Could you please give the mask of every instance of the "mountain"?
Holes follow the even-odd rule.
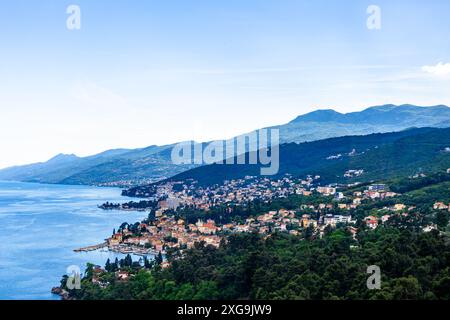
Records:
[[[136,149],[119,149],[109,150],[96,155],[81,158],[71,155],[59,155],[51,159],[47,162],[15,167],[0,170],[0,179],[30,182],[58,184],[69,184],[76,185],[80,184],[89,185],[115,185],[126,186],[131,184],[151,182],[166,178],[172,175],[193,167],[194,166],[173,166],[170,161],[170,156],[172,145],[165,146],[150,146],[146,148]]]
[[[446,106],[441,105],[429,107],[421,107],[410,105],[383,105],[369,108],[360,112],[355,112],[344,114],[331,110],[318,110],[298,117],[286,125],[271,127],[280,129],[280,137],[281,143],[314,141],[328,138],[351,135],[365,135],[373,133],[380,133],[398,131],[415,127],[450,127],[450,108]]]
[[[280,169],[277,176],[288,174],[301,178],[307,175],[320,175],[323,182],[329,183],[342,182],[348,183],[357,181],[364,182],[413,175],[423,172],[434,171],[443,171],[450,167],[450,128],[441,129],[431,128],[420,128],[391,133],[377,134],[362,136],[352,136],[333,138],[299,144],[291,143],[280,145]],[[260,175],[261,165],[233,165],[213,164],[192,169],[175,176],[168,180],[177,181],[196,180],[202,185],[220,184],[225,180],[229,180]],[[363,175],[348,177],[343,176],[349,170],[363,170]],[[133,196],[136,190],[141,190],[146,186],[129,189],[127,194]]]
[[[0,180],[12,180],[29,182],[98,185],[118,185],[123,186],[143,184],[165,179],[198,166],[194,164],[182,165],[177,165],[172,162],[170,154],[175,144],[162,146],[151,146],[139,149],[119,149],[109,150],[93,156],[85,157],[78,157],[74,155],[59,155],[46,162],[14,167],[0,170]],[[280,130],[280,143],[299,143],[315,141],[329,138],[399,131],[415,127],[450,127],[450,108],[446,106],[421,107],[410,105],[397,106],[393,105],[386,105],[369,108],[363,111],[344,114],[331,110],[318,110],[298,117],[287,124],[271,127]]]

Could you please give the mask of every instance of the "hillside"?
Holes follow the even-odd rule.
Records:
[[[9,168],[0,170],[0,180],[12,180],[29,182],[98,185],[116,185],[123,186],[144,184],[162,180],[196,167],[198,165],[174,165],[171,160],[171,151],[174,145],[152,146],[139,149],[119,149],[109,150],[93,156],[80,158],[74,155],[59,155],[46,162]],[[399,106],[387,105],[369,108],[363,111],[344,114],[331,110],[320,110],[300,116],[288,123],[283,125],[272,127],[280,130],[280,143],[300,143],[320,140],[329,138],[390,132],[403,130],[413,127],[450,127],[450,108],[445,106],[423,107],[408,105]],[[313,155],[320,155],[322,151],[315,150]],[[239,168],[247,171],[252,172],[251,168]],[[346,150],[334,150],[338,152],[349,152]],[[294,145],[283,149],[297,148]],[[362,150],[363,146],[355,145]],[[290,166],[288,162],[284,165]]]
[[[450,152],[444,150],[450,146],[450,129],[421,128],[392,133],[334,138],[299,144],[292,143],[281,145],[280,150],[280,166],[279,175],[290,174],[301,177],[309,174],[321,176],[324,182],[346,182],[379,180],[402,176],[413,175],[425,171],[443,170],[450,167]],[[174,176],[171,180],[175,181],[193,179],[204,185],[210,185],[233,179],[260,175],[260,165],[228,165],[214,164],[196,168]],[[344,177],[346,170],[365,170],[362,175],[355,177]]]

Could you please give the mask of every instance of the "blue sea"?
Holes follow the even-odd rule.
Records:
[[[51,288],[58,285],[61,278],[66,273],[69,266],[79,266],[83,273],[88,262],[104,266],[108,257],[112,260],[123,255],[101,250],[85,253],[74,253],[74,249],[101,243],[112,234],[113,229],[119,227],[122,222],[134,222],[142,220],[148,214],[141,212],[104,211],[96,207],[103,202],[126,202],[130,199],[122,197],[120,189],[79,186],[50,185],[8,182],[0,182],[0,299],[19,300],[19,299],[36,300],[60,299],[50,293]],[[134,256],[134,261],[140,258]]]

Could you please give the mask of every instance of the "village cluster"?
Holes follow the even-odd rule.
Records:
[[[229,233],[252,232],[268,235],[276,231],[298,235],[308,227],[315,234],[321,237],[328,226],[335,227],[339,224],[346,224],[354,236],[357,232],[356,221],[350,213],[364,202],[396,197],[396,193],[389,191],[385,184],[372,184],[349,194],[338,191],[344,186],[335,185],[319,186],[320,176],[311,176],[298,180],[286,176],[277,180],[249,177],[242,179],[227,181],[221,186],[204,188],[193,183],[169,182],[159,186],[151,196],[159,200],[154,220],[140,223],[137,230],[132,231],[125,227],[114,234],[107,241],[110,250],[141,255],[163,253],[170,248],[183,249],[193,247],[195,243],[202,242],[217,247]],[[198,221],[194,224],[189,224],[183,219],[177,218],[172,214],[179,208],[190,206],[208,213],[214,206],[225,205],[230,208],[258,199],[266,202],[276,198],[281,198],[296,194],[306,197],[318,196],[323,202],[301,205],[297,210],[284,210],[270,211],[241,221],[218,225],[214,220]],[[383,214],[377,215],[370,215],[364,219],[364,223],[368,228],[375,229],[381,224],[385,223],[394,215],[408,216],[415,208],[401,203],[397,203],[379,210]],[[449,210],[450,205],[438,202],[433,206],[434,210]],[[436,227],[431,225],[423,229],[427,232]],[[352,170],[349,174],[359,174],[360,170]]]

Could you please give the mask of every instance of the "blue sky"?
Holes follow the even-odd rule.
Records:
[[[188,139],[207,140],[230,137],[260,127],[284,123],[301,114],[320,108],[331,108],[343,112],[357,111],[370,106],[388,103],[411,103],[421,105],[450,104],[450,15],[450,2],[446,0],[399,0],[393,1],[335,0],[297,1],[291,0],[154,0],[75,1],[45,0],[38,1],[4,0],[0,5],[0,120],[1,148],[0,167],[45,160],[60,152],[84,156],[117,147],[141,147],[154,144],[166,144]],[[81,30],[66,29],[66,8],[73,3],[81,8]],[[374,4],[381,8],[381,30],[369,30],[366,25],[368,6]]]

